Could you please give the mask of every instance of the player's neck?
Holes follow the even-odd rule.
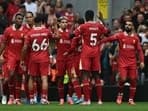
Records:
[[[13,26],[17,29],[18,29],[22,26],[17,24],[16,24]]]

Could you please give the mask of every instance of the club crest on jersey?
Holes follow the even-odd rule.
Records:
[[[22,39],[24,35],[22,32],[21,35]]]
[[[15,40],[13,39],[11,39],[11,43],[14,44],[15,42]]]

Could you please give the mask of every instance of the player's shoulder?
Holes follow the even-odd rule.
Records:
[[[10,26],[6,28],[5,31],[12,31],[13,30],[12,26]]]

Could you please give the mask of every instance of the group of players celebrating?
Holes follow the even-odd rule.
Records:
[[[68,95],[68,103],[71,104],[77,103],[75,104],[90,105],[91,103],[91,93],[90,82],[92,77],[94,78],[97,95],[98,104],[102,104],[102,81],[100,77],[101,72],[100,63],[100,46],[106,42],[118,41],[119,45],[118,65],[119,77],[119,90],[116,102],[120,105],[122,103],[123,93],[123,89],[124,83],[128,77],[130,80],[129,104],[133,105],[135,104],[134,100],[136,88],[137,72],[136,60],[137,56],[137,51],[139,52],[140,66],[142,69],[144,66],[144,59],[142,50],[139,42],[138,37],[133,31],[133,24],[130,20],[125,23],[125,31],[115,34],[110,37],[106,37],[108,30],[102,23],[94,21],[94,12],[91,10],[87,10],[85,13],[85,23],[82,19],[75,25],[72,31],[68,26],[68,18],[64,16],[59,17],[58,22],[58,26],[53,30],[48,27],[48,28],[44,25],[42,16],[37,14],[35,18],[32,12],[27,12],[25,16],[26,24],[23,23],[24,17],[21,13],[17,13],[14,18],[14,23],[6,29],[1,40],[0,51],[1,58],[0,61],[2,65],[3,83],[3,92],[6,96],[9,88],[9,98],[7,104],[21,104],[20,93],[21,92],[22,76],[24,77],[26,94],[30,104],[35,104],[34,95],[36,92],[34,87],[34,81],[36,81],[36,77],[39,76],[41,80],[40,87],[41,85],[40,96],[41,96],[40,103],[43,104],[49,104],[48,95],[50,91],[48,93],[48,81],[49,67],[53,64],[50,60],[50,41],[55,41],[57,50],[56,57],[56,65],[57,73],[56,80],[59,97],[59,104],[62,105],[64,104],[64,88],[63,79],[66,72],[68,73],[70,79],[69,84],[74,89],[69,91]],[[71,98],[73,93],[75,93],[75,99]]]

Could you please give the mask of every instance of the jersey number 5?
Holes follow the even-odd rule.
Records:
[[[49,45],[49,41],[48,43],[47,39],[43,39],[43,40],[40,45],[39,43],[38,45],[37,40],[38,39],[34,39],[32,45],[32,49],[33,51],[37,51],[42,50],[42,51],[47,50],[47,49]]]
[[[90,38],[90,45],[92,46],[96,46],[97,42],[97,38],[95,37],[97,37],[97,33],[91,33]]]

